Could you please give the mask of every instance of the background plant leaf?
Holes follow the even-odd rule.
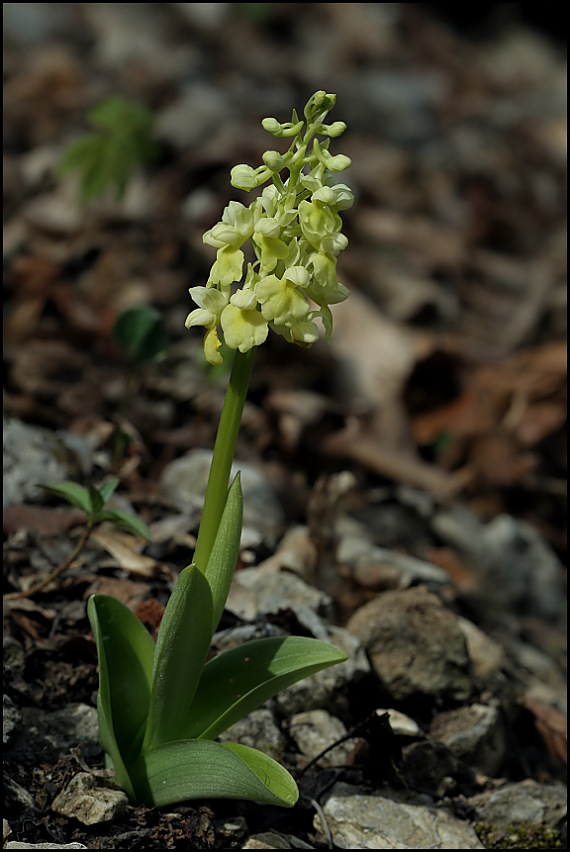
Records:
[[[98,489],[104,504],[108,501],[117,488],[119,484],[119,479],[116,477],[103,484],[99,489]]]
[[[96,130],[92,133],[83,135],[67,149],[60,165],[61,172],[74,171],[78,173],[80,184],[80,198],[85,204],[111,188],[119,200],[124,194],[134,169],[155,158],[158,152],[158,146],[151,136],[154,115],[146,108],[117,96],[103,101],[88,113],[88,121]]]
[[[69,482],[64,482],[55,484],[41,485],[44,490],[62,498],[72,505],[80,509],[90,518],[92,517],[92,506],[89,494],[86,488],[75,483]]]
[[[152,537],[148,528],[142,520],[136,516],[119,510],[111,509],[106,509],[99,512],[97,519],[100,521],[108,521],[130,533],[144,537],[146,540],[151,541]]]
[[[170,339],[163,324],[160,314],[153,308],[146,306],[129,309],[121,313],[117,319],[113,328],[112,335],[125,355],[137,364],[141,364],[152,360],[166,352],[170,344]]]

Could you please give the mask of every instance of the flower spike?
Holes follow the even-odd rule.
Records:
[[[206,287],[191,287],[190,294],[198,306],[187,318],[186,327],[201,325],[206,329],[204,349],[207,360],[216,365],[221,363],[220,332],[228,348],[245,353],[264,342],[270,328],[287,340],[302,346],[310,346],[319,339],[318,329],[313,320],[319,316],[328,338],[332,329],[332,315],[328,306],[346,300],[349,291],[338,280],[336,270],[337,255],[347,247],[347,239],[341,232],[342,222],[338,212],[352,206],[354,199],[348,185],[335,183],[334,174],[350,167],[350,160],[344,154],[329,154],[330,140],[341,135],[347,127],[342,121],[324,124],[327,114],[335,106],[336,96],[319,90],[309,100],[304,109],[304,122],[293,110],[292,121],[282,123],[271,117],[263,119],[262,127],[275,137],[292,139],[289,148],[284,154],[270,148],[262,156],[263,164],[256,168],[246,164],[237,165],[231,171],[230,180],[234,187],[247,191],[267,185],[249,207],[232,200],[227,206],[220,221],[204,234],[203,241],[218,250]],[[244,279],[245,256],[242,247],[249,239],[256,261],[248,264]]]

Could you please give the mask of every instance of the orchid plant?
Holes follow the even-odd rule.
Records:
[[[256,348],[264,342],[270,329],[291,342],[308,347],[319,339],[318,318],[328,337],[333,329],[330,306],[347,298],[348,290],[337,280],[336,259],[348,242],[341,232],[340,210],[349,208],[354,198],[348,186],[335,182],[334,175],[351,165],[348,156],[329,154],[330,140],[345,131],[344,122],[324,123],[336,97],[319,90],[306,103],[303,120],[294,112],[290,123],[267,118],[261,124],[273,136],[292,140],[285,154],[268,149],[259,168],[239,164],[231,172],[232,186],[246,191],[268,184],[248,207],[231,200],[218,223],[204,235],[204,242],[218,249],[206,286],[189,289],[197,308],[188,315],[186,327],[205,327],[204,352],[211,365],[222,364],[220,334],[229,350],[235,353],[216,440],[193,563],[182,571],[166,607],[156,644],[137,617],[118,600],[101,594],[89,598],[88,614],[96,642],[99,660],[98,712],[101,742],[118,781],[134,804],[164,805],[195,798],[235,798],[293,807],[299,795],[294,779],[280,764],[256,749],[215,739],[228,727],[292,683],[346,659],[344,652],[320,640],[294,636],[260,639],[223,652],[207,661],[211,641],[224,609],[239,552],[242,523],[242,499],[239,474],[227,488]],[[249,241],[251,256],[247,263],[242,247]]]

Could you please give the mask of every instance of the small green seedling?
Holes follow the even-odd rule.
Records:
[[[119,479],[115,478],[96,489],[89,483],[86,488],[76,483],[66,482],[41,486],[44,490],[62,498],[86,514],[88,522],[88,528],[93,528],[102,522],[108,522],[132,534],[141,536],[147,540],[151,539],[150,532],[142,520],[136,516],[120,510],[106,508],[107,503],[115,491],[119,483]]]
[[[132,803],[161,806],[196,798],[234,798],[292,807],[299,797],[295,780],[280,764],[254,748],[215,740],[222,732],[286,686],[346,659],[344,652],[320,640],[293,636],[255,641],[221,653],[207,661],[210,645],[225,605],[239,553],[243,508],[239,474],[227,488],[256,349],[272,330],[298,345],[309,346],[320,338],[315,319],[320,319],[328,337],[332,329],[331,306],[349,295],[336,276],[336,257],[347,243],[338,211],[350,207],[353,195],[345,184],[335,184],[333,173],[349,167],[349,158],[328,153],[330,140],[345,130],[342,121],[328,125],[323,122],[336,98],[320,90],[305,105],[306,126],[294,111],[291,123],[266,118],[262,126],[276,137],[291,140],[288,152],[266,151],[259,169],[240,164],[231,171],[232,185],[245,191],[270,183],[249,207],[231,201],[218,224],[204,235],[204,241],[219,250],[206,286],[189,290],[198,307],[187,317],[186,326],[205,327],[204,352],[210,365],[223,365],[222,343],[235,354],[217,435],[193,562],[182,571],[164,612],[156,644],[142,624],[127,607],[110,596],[94,595],[88,601],[88,614],[96,642],[99,661],[98,715],[101,742],[114,773]],[[245,256],[240,247],[249,239],[255,260],[244,269]]]
[[[158,154],[158,144],[152,139],[153,115],[148,109],[116,95],[104,101],[88,112],[88,120],[94,129],[91,133],[85,134],[70,146],[66,152],[60,166],[62,172],[77,172],[79,179],[79,195],[82,203],[87,203],[101,196],[108,191],[112,191],[118,200],[123,198],[134,170],[156,158]]]
[[[40,486],[46,491],[65,500],[71,505],[81,510],[86,516],[87,522],[82,534],[67,558],[45,577],[25,591],[10,593],[4,596],[4,600],[9,600],[29,597],[45,588],[73,564],[82,552],[95,528],[103,522],[108,522],[126,531],[149,540],[151,539],[150,532],[142,520],[134,515],[115,509],[105,507],[120,482],[114,478],[97,489],[89,483],[86,488],[76,483],[68,482]]]

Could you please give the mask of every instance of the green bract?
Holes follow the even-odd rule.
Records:
[[[319,90],[304,108],[305,124],[294,111],[291,122],[281,123],[272,117],[261,121],[265,130],[278,138],[293,138],[286,153],[268,149],[263,155],[263,165],[256,168],[241,163],[231,170],[231,182],[234,187],[245,190],[255,189],[271,181],[248,207],[232,200],[224,211],[221,221],[204,235],[204,242],[219,250],[205,288],[192,287],[190,294],[199,307],[190,313],[186,321],[187,328],[200,324],[207,329],[204,344],[205,357],[213,365],[221,365],[219,328],[229,349],[246,352],[264,341],[270,328],[290,341],[307,347],[318,340],[319,332],[314,320],[320,316],[327,338],[332,331],[332,315],[328,306],[344,300],[349,292],[337,279],[336,258],[347,245],[338,211],[348,209],[353,203],[352,193],[346,185],[334,183],[333,173],[346,170],[351,160],[343,154],[331,155],[328,150],[330,139],[340,136],[346,128],[344,122],[324,123],[327,114],[335,105],[336,96]],[[204,289],[217,291],[219,311],[205,311]],[[249,263],[243,284],[245,256],[241,248],[249,240],[256,261]]]
[[[96,642],[100,668],[98,710],[101,742],[118,781],[134,804],[162,805],[195,798],[240,798],[291,807],[298,798],[297,786],[287,770],[257,750],[235,744],[214,742],[215,737],[285,687],[306,676],[346,659],[346,655],[327,643],[302,637],[275,638],[255,641],[225,652],[206,662],[211,639],[226,602],[238,552],[241,532],[242,498],[238,476],[230,488],[210,558],[203,572],[194,563],[183,570],[165,610],[155,645],[145,627],[125,605],[106,595],[93,595],[88,602],[88,614]]]

